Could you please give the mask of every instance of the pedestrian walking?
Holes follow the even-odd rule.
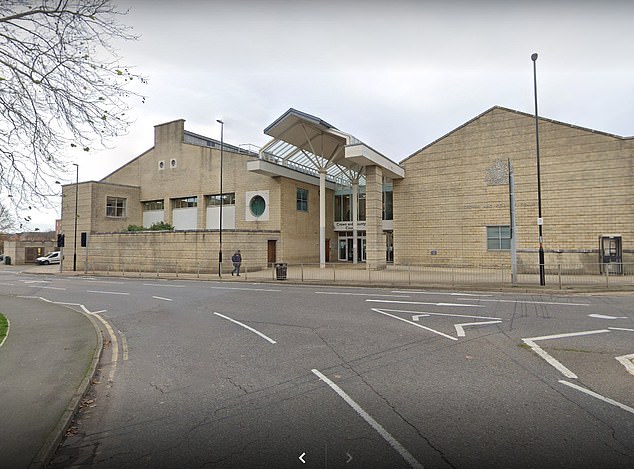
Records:
[[[234,254],[231,259],[234,267],[232,272],[231,275],[237,274],[237,276],[240,276],[240,270],[242,259],[242,257],[239,249]]]

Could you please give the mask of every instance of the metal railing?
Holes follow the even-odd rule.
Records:
[[[323,267],[315,263],[285,264],[284,280],[291,282],[420,287],[425,286],[444,286],[448,287],[477,286],[489,288],[521,286],[540,286],[539,265],[525,264],[518,266],[518,275],[513,280],[510,266],[418,265],[389,264],[383,269],[375,270],[367,269],[365,264],[327,263]],[[545,266],[546,289],[563,289],[575,287],[583,287],[604,289],[617,288],[634,289],[634,264],[558,264]],[[86,273],[102,273],[127,277],[190,278],[213,279],[218,277],[217,263],[205,261],[153,259],[145,263],[120,261],[116,264],[102,260],[90,260],[86,267]],[[247,280],[276,281],[281,280],[276,266],[258,266],[242,263],[240,279]],[[223,266],[223,278],[230,277],[232,267],[230,262]]]

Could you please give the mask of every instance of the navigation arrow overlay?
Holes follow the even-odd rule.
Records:
[[[298,459],[304,464],[306,464],[306,461],[303,459],[306,454],[304,451],[299,457]]]
[[[487,325],[501,323],[501,319],[496,321],[476,322],[469,323],[455,324],[454,326],[457,332],[457,336],[460,337],[465,337],[465,332],[463,328],[465,326],[470,326]]]
[[[347,457],[346,464],[350,463],[353,459],[352,455],[348,452],[346,452]]]

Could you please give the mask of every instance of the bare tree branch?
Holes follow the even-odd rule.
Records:
[[[118,21],[127,13],[117,10],[110,0],[3,0],[0,4],[0,195],[6,192],[14,203],[47,205],[47,197],[54,192],[50,185],[64,173],[68,162],[67,155],[72,147],[87,150],[104,147],[110,139],[125,133],[129,123],[127,116],[129,98],[136,97],[143,102],[143,97],[131,89],[135,80],[144,83],[145,79],[120,63],[113,42],[137,39],[129,28]]]

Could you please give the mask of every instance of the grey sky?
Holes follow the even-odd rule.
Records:
[[[496,104],[533,113],[533,82],[531,53],[538,52],[538,91],[541,116],[624,136],[634,135],[634,27],[634,2],[607,0],[601,2],[579,1],[331,1],[161,1],[115,0],[130,12],[124,19],[142,38],[134,44],[123,44],[120,51],[124,61],[148,77],[150,83],[139,90],[148,97],[145,104],[135,103],[135,123],[127,136],[111,142],[112,150],[68,155],[80,165],[80,180],[98,180],[153,145],[153,125],[180,118],[186,119],[186,129],[219,139],[218,117],[225,121],[225,140],[229,143],[263,145],[268,139],[261,131],[290,107],[319,116],[343,131],[349,132],[397,162]],[[35,226],[52,227],[57,212],[35,217]],[[75,179],[70,170],[67,182]]]

